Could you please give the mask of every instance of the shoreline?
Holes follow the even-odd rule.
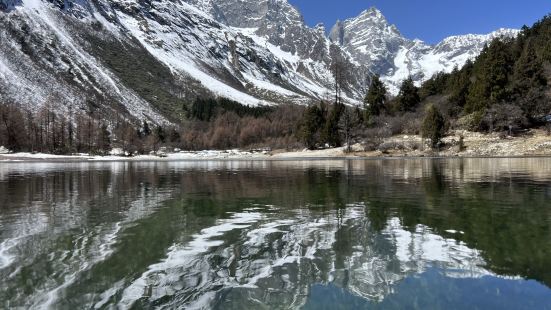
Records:
[[[345,152],[345,147],[311,150],[298,150],[248,151],[235,149],[229,150],[213,150],[168,152],[161,155],[139,155],[131,157],[113,155],[101,156],[94,156],[86,154],[63,155],[20,153],[0,154],[0,163],[20,162],[110,162],[195,161],[278,161],[293,160],[297,161],[316,160],[416,159],[430,158],[434,159],[471,158],[551,158],[551,136],[540,130],[533,130],[523,135],[511,137],[504,137],[497,134],[485,134],[463,131],[450,132],[443,140],[445,146],[439,151],[432,150],[426,147],[426,142],[418,135],[397,135],[383,139],[377,150],[368,151],[362,144],[355,144],[350,146],[352,153]],[[463,139],[463,148],[459,143]]]
[[[218,161],[320,161],[343,160],[430,160],[471,159],[512,159],[551,158],[551,154],[504,155],[497,155],[493,156],[487,155],[456,155],[452,156],[448,155],[394,155],[372,156],[359,155],[335,156],[292,156],[291,153],[302,153],[300,152],[288,152],[285,157],[269,155],[258,156],[222,157],[210,157],[206,158],[192,157],[167,157],[147,156],[125,157],[118,157],[110,156],[103,158],[99,156],[84,156],[50,155],[46,158],[34,157],[26,157],[19,154],[0,155],[0,164],[21,163],[98,163],[121,162],[195,162]]]

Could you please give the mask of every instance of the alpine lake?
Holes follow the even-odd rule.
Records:
[[[418,159],[238,161],[201,161],[0,163],[0,309],[447,309],[551,309],[551,158],[471,158],[467,159]]]

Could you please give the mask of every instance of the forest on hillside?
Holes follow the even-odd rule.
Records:
[[[371,77],[363,106],[354,107],[345,105],[340,98],[340,90],[347,85],[340,85],[340,76],[347,71],[336,62],[333,67],[335,80],[335,102],[319,101],[306,106],[290,105],[249,107],[224,98],[198,98],[182,106],[186,119],[179,124],[158,127],[144,120],[139,124],[131,123],[122,117],[116,117],[114,121],[103,120],[92,113],[78,112],[64,114],[56,113],[46,106],[36,112],[27,111],[14,103],[0,102],[0,145],[12,151],[44,152],[58,154],[80,153],[107,154],[113,148],[121,148],[130,154],[154,152],[165,146],[189,150],[270,147],[284,149],[336,147],[360,142],[368,149],[380,149],[383,139],[398,134],[421,134],[431,142],[432,147],[439,147],[441,139],[447,131],[459,129],[482,132],[504,132],[510,135],[528,128],[551,125],[551,87],[551,16],[546,16],[531,27],[524,27],[517,38],[497,38],[485,47],[478,57],[461,68],[456,68],[450,73],[438,73],[417,88],[411,77],[403,81],[398,96],[390,96],[384,84],[378,76]]]
[[[450,73],[438,73],[417,88],[410,77],[402,83],[398,97],[391,97],[382,81],[376,75],[372,78],[361,112],[354,112],[348,107],[328,107],[323,103],[309,107],[304,116],[302,130],[303,141],[308,147],[313,148],[323,145],[341,145],[342,137],[363,142],[367,147],[376,148],[383,138],[398,134],[421,134],[430,140],[433,147],[437,147],[441,139],[448,130],[457,129],[482,132],[502,132],[510,134],[538,126],[550,126],[551,102],[551,93],[549,83],[551,76],[551,16],[547,16],[530,27],[523,27],[517,38],[497,38],[485,47],[480,55],[473,61],[468,61],[463,68],[456,68]],[[340,128],[341,132],[338,139],[331,135],[335,128]],[[352,126],[334,126],[335,119],[341,119],[340,123]],[[331,115],[336,113],[342,116]]]

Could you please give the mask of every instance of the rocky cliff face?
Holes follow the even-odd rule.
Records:
[[[390,24],[377,8],[370,8],[356,17],[336,22],[329,35],[330,40],[337,44],[344,50],[359,64],[368,68],[370,72],[381,75],[382,79],[386,82],[392,93],[396,94],[402,81],[411,75],[418,84],[440,71],[449,72],[456,66],[463,66],[468,59],[476,57],[481,51],[486,43],[497,37],[509,37],[518,35],[518,30],[502,29],[487,35],[467,35],[450,37],[433,46],[419,40],[411,40],[404,37],[395,26]]]
[[[367,10],[356,18],[337,23],[328,37],[322,24],[312,28],[305,24],[299,11],[285,0],[155,0],[0,0],[0,23],[5,26],[0,29],[0,99],[26,106],[34,110],[44,106],[63,111],[70,109],[109,116],[116,114],[138,121],[145,118],[157,123],[174,121],[182,118],[182,106],[198,96],[223,96],[247,104],[305,103],[322,98],[331,98],[334,82],[332,70],[336,64],[347,68],[343,81],[345,102],[360,103],[366,90],[366,80],[371,73],[380,74],[394,93],[402,79],[411,74],[419,83],[439,70],[449,70],[477,55],[484,44],[497,35],[515,35],[515,31],[504,30],[485,36],[469,35],[449,38],[435,46],[404,38],[376,9]]]

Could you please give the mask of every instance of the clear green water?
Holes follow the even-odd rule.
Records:
[[[201,308],[236,309],[551,309],[551,159],[462,159],[445,160],[409,160],[237,162],[51,163],[0,163],[0,308],[103,309]]]

